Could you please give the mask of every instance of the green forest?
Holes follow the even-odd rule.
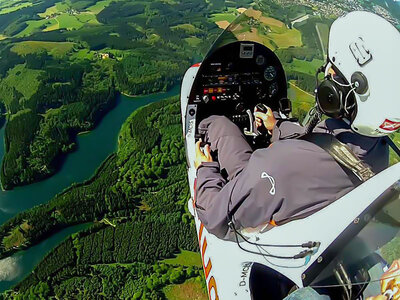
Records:
[[[13,229],[25,224],[26,232],[24,237],[26,246],[38,242],[61,228],[74,224],[95,221],[91,227],[70,237],[45,257],[32,273],[11,292],[4,294],[5,298],[24,299],[32,294],[44,298],[50,297],[95,299],[99,294],[105,298],[115,295],[131,299],[165,299],[162,289],[171,284],[177,284],[191,278],[198,278],[198,285],[203,284],[201,266],[188,266],[162,263],[162,259],[171,257],[183,250],[198,251],[198,244],[192,218],[187,210],[189,191],[186,182],[186,172],[180,121],[180,110],[178,98],[174,98],[155,103],[135,111],[121,129],[117,152],[109,157],[99,168],[94,176],[87,181],[73,186],[55,197],[49,203],[24,212],[1,227],[0,240],[6,241],[10,234],[18,234]],[[7,246],[3,243],[1,247],[3,255],[7,254]]]

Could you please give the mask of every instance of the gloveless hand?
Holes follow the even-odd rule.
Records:
[[[206,162],[212,162],[213,160],[211,154],[210,146],[208,144],[205,146],[203,151],[200,149],[201,141],[200,139],[196,144],[196,149],[195,168],[197,169],[200,165],[201,163]]]
[[[256,123],[257,128],[258,128],[264,125],[264,126],[267,130],[272,131],[276,123],[276,120],[271,109],[268,106],[268,109],[266,113],[260,112],[256,106],[255,111],[255,113],[254,113],[256,120],[255,119]]]

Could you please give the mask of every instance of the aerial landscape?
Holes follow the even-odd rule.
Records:
[[[368,10],[383,16],[400,30],[400,2],[392,0],[256,0],[225,1],[221,0],[164,0],[144,1],[110,0],[0,0],[0,154],[1,158],[0,225],[0,299],[208,299],[194,221],[187,207],[189,197],[179,98],[180,83],[185,72],[192,64],[200,62],[217,37],[238,16],[251,6],[248,16],[258,22],[258,32],[252,32],[274,51],[283,63],[288,83],[288,97],[293,101],[293,115],[302,120],[314,102],[315,72],[325,61],[330,26],[337,17],[351,10]],[[400,133],[391,136],[400,147]],[[391,152],[390,163],[400,162]]]

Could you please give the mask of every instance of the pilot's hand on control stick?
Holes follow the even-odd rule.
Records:
[[[255,113],[254,114],[257,128],[261,127],[263,125],[267,130],[272,131],[276,123],[276,120],[271,109],[268,106],[268,109],[266,113],[260,112],[256,106],[255,111]]]
[[[400,259],[394,261],[393,262],[390,268],[382,275],[381,280],[381,291],[383,295],[388,289],[389,289],[394,292],[392,299],[395,300],[399,300],[400,298]]]
[[[200,139],[196,144],[196,151],[195,166],[196,170],[203,162],[212,162],[213,160],[211,154],[210,146],[207,143],[205,146],[203,150],[204,151],[202,151],[200,146],[202,141]]]

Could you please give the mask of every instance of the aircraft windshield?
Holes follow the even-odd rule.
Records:
[[[270,31],[271,23],[276,28],[284,30],[286,29],[286,25],[282,22],[278,20],[267,17],[260,11],[253,8],[249,8],[236,18],[224,31],[214,43],[206,56],[208,57],[217,49],[233,42],[240,41],[255,42],[263,45],[271,49],[275,49],[273,40],[267,35]]]
[[[349,288],[339,287],[337,292],[341,294],[349,293],[354,296],[348,299],[355,299],[355,294],[360,294],[364,289],[364,297],[375,296],[380,294],[380,279],[386,269],[391,265],[393,261],[400,259],[400,181],[398,181],[388,190],[377,199],[372,206],[344,232],[331,246],[323,255],[331,260],[329,264],[321,267],[318,264],[310,268],[310,272],[316,275],[314,280],[308,285],[327,291],[335,285],[348,285]]]

